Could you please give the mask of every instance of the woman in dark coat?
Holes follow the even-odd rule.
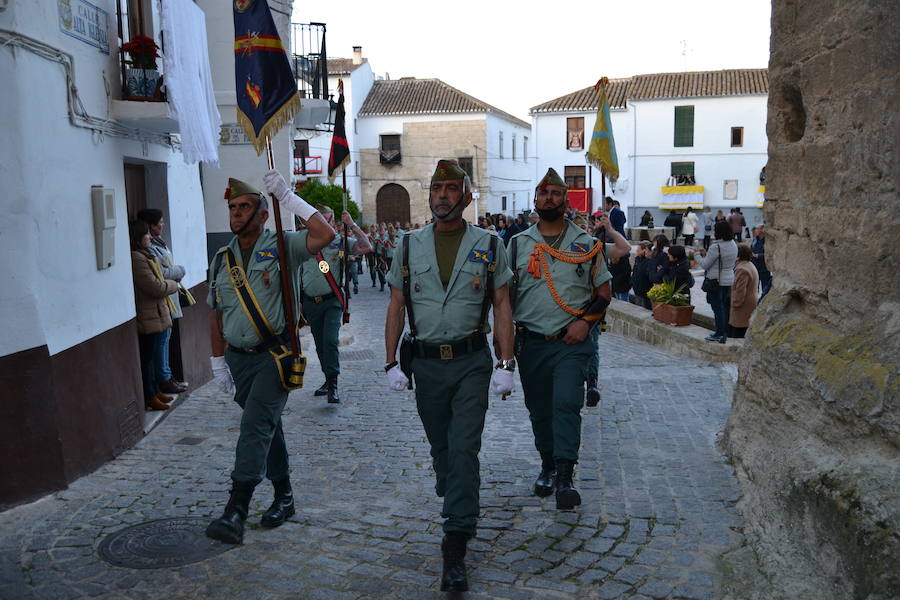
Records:
[[[659,234],[654,239],[654,246],[652,255],[648,260],[649,264],[647,266],[648,276],[651,284],[655,284],[661,281],[662,272],[668,263],[668,256],[665,250],[670,244],[668,239],[665,235]]]
[[[682,287],[681,291],[689,294],[689,290],[694,286],[694,278],[690,271],[690,267],[684,246],[673,246],[669,248],[668,255],[669,263],[663,268],[661,279],[663,281],[674,281],[677,289]]]

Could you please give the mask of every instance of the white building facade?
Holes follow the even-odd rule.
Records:
[[[475,200],[464,215],[471,220],[487,212],[512,214],[527,208],[532,181],[533,148],[530,125],[437,79],[402,78],[390,81],[375,81],[357,117],[357,143],[360,154],[363,209],[367,222],[381,221],[423,223],[431,218],[427,203],[431,175],[439,159],[455,157],[471,176]]]
[[[70,0],[57,2],[11,2],[0,11],[0,123],[7,141],[0,153],[4,220],[0,234],[4,281],[0,295],[0,378],[7,402],[0,423],[0,448],[6,457],[0,507],[14,504],[63,487],[129,448],[144,435],[144,415],[128,225],[140,208],[160,208],[167,224],[164,234],[177,262],[187,268],[183,284],[199,295],[206,278],[205,217],[199,165],[185,163],[176,135],[178,128],[167,102],[128,99],[124,93],[117,26],[118,2]],[[180,337],[172,339],[184,358],[171,363],[175,373],[196,385],[209,379],[204,357],[194,358],[193,351],[208,345],[208,329],[199,308],[190,307],[179,321]],[[161,42],[159,2],[129,2],[140,14],[122,15],[125,24]]]
[[[669,208],[683,209],[688,205],[727,212],[733,207],[740,207],[750,226],[761,222],[760,172],[767,160],[766,128],[768,80],[765,69],[708,72],[643,75],[611,81],[609,93],[620,175],[616,185],[606,184],[606,193],[620,202],[630,225],[638,223],[644,210],[649,210],[660,224]],[[590,87],[532,108],[540,174],[552,165],[564,176],[567,169],[583,164],[586,148],[573,152],[567,147],[573,119],[583,118],[584,139],[587,144],[596,118],[597,94]],[[594,210],[601,207],[601,181],[599,171],[586,166],[586,188],[591,189]],[[672,173],[691,176],[696,186],[667,186]]]

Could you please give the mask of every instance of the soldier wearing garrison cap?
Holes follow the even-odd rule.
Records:
[[[317,255],[304,262],[301,269],[301,296],[303,313],[309,324],[325,381],[314,393],[315,396],[327,396],[327,403],[340,403],[338,391],[338,376],[340,372],[339,347],[339,335],[342,319],[342,312],[347,300],[344,296],[345,259],[342,239],[340,234]],[[368,238],[356,225],[348,211],[342,211],[342,222],[354,235],[348,238],[348,247],[351,254],[361,255],[371,251]],[[322,206],[320,211],[330,225],[334,226],[333,209]]]
[[[468,538],[474,537],[479,509],[479,452],[490,390],[500,396],[513,390],[512,324],[507,285],[511,275],[503,248],[497,237],[464,221],[461,215],[472,199],[470,179],[454,160],[440,160],[430,182],[429,206],[435,222],[400,237],[388,278],[391,289],[385,332],[387,362],[385,369],[390,388],[399,392],[407,387],[408,379],[397,359],[398,343],[404,328],[404,310],[410,327],[401,349],[401,362],[407,347],[412,355],[411,371],[417,384],[415,403],[431,447],[437,495],[444,498],[442,514],[444,522],[442,591],[465,591],[468,586],[464,560]],[[500,362],[493,367],[487,338],[487,310],[494,309],[494,340],[499,349]]]
[[[540,218],[535,225],[513,237],[507,250],[514,275],[510,293],[516,330],[515,348],[520,367],[520,377],[538,451],[542,462],[541,471],[534,485],[534,494],[543,497],[555,493],[557,509],[571,509],[580,504],[581,499],[573,483],[574,466],[578,462],[581,430],[581,411],[584,401],[587,366],[596,346],[588,335],[598,324],[610,301],[610,276],[603,259],[602,244],[596,244],[589,234],[564,217],[568,208],[567,185],[551,167],[537,186],[534,206]]]
[[[213,309],[210,320],[212,348],[211,365],[215,380],[223,392],[234,393],[234,400],[243,410],[236,449],[230,498],[222,516],[211,523],[205,532],[208,536],[227,543],[241,543],[250,500],[256,486],[264,477],[272,481],[275,492],[274,502],[262,517],[261,526],[276,527],[295,512],[289,474],[288,456],[280,415],[288,397],[270,350],[286,342],[289,328],[297,325],[285,321],[276,235],[263,227],[269,215],[267,197],[253,186],[236,179],[230,179],[225,195],[233,239],[216,253],[210,266],[208,303]],[[287,184],[277,171],[271,170],[265,176],[266,188],[289,210],[306,221],[307,229],[284,234],[288,265],[292,274],[305,261],[331,242],[335,233],[323,217],[304,201],[290,192]]]

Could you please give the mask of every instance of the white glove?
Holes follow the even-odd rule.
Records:
[[[306,221],[316,212],[316,209],[291,191],[287,183],[281,175],[276,169],[271,169],[265,175],[263,179],[268,192],[276,197],[284,208]]]
[[[400,368],[399,365],[396,365],[386,372],[389,388],[394,391],[402,391],[408,387],[409,380]]]
[[[210,362],[215,382],[221,392],[227,394],[233,394],[235,389],[231,373],[227,364],[226,364],[224,356],[211,356]]]
[[[495,368],[491,379],[490,388],[492,393],[498,396],[503,396],[512,393],[515,387],[514,382],[514,372],[503,368]]]

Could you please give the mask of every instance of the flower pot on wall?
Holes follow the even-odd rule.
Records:
[[[152,69],[146,69],[126,68],[126,87],[128,99],[149,101],[156,100],[157,93],[160,83],[160,75],[159,71]]]
[[[665,323],[677,326],[685,326],[691,324],[694,306],[676,306],[668,304],[654,304],[652,313],[655,320]]]

